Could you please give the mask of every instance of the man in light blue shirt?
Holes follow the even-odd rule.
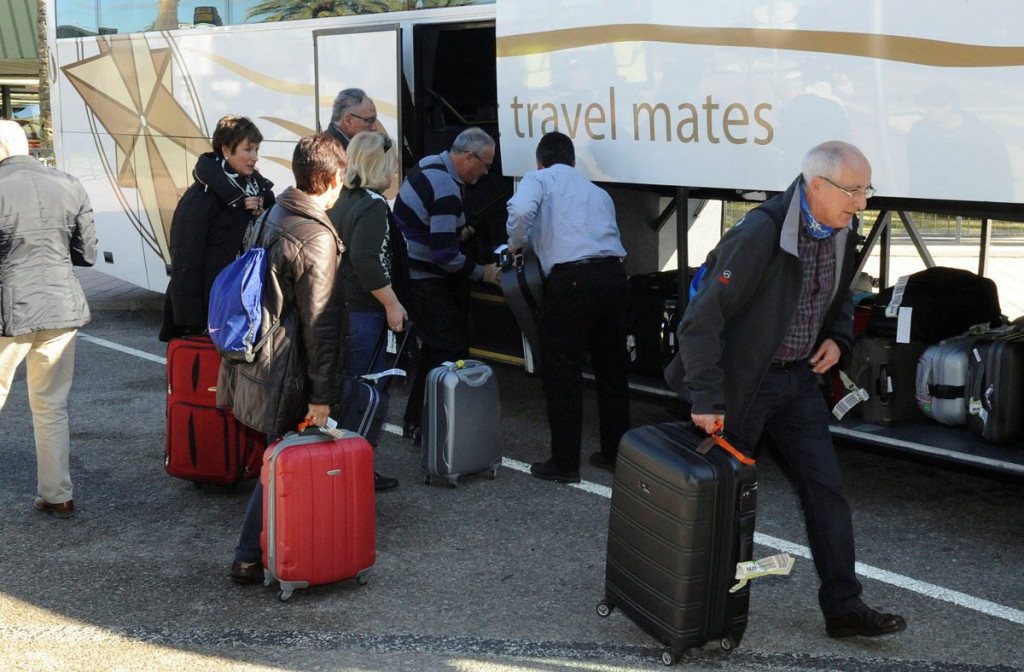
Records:
[[[629,293],[627,277],[621,262],[627,251],[622,247],[611,196],[575,171],[575,152],[571,138],[556,131],[542,137],[536,152],[538,171],[525,175],[508,205],[509,246],[514,252],[528,245],[534,250],[547,277],[538,322],[542,376],[551,436],[551,459],[531,465],[531,474],[541,479],[567,483],[579,482],[582,423],[582,370],[588,351],[597,384],[601,450],[590,455],[590,465],[613,471],[620,437],[629,427],[628,358],[626,348],[626,316]]]

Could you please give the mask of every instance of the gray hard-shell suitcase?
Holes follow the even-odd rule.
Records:
[[[453,488],[460,477],[485,471],[490,478],[495,478],[501,464],[502,444],[500,409],[497,381],[490,366],[478,360],[460,360],[431,369],[427,376],[424,407],[422,419],[422,466],[426,473],[425,483],[430,484],[433,477],[444,477]]]
[[[1024,440],[1024,333],[1011,329],[991,332],[977,341],[968,356],[968,369],[966,381],[967,428],[989,442],[1010,443]]]
[[[676,663],[685,650],[717,639],[724,650],[730,650],[740,643],[747,624],[751,585],[747,584],[733,591],[737,563],[752,560],[756,507],[756,466],[743,463],[716,445],[703,454],[696,449],[706,440],[685,423],[668,423],[631,429],[620,440],[613,482],[609,522],[604,600],[598,604],[598,614],[605,617],[617,606],[642,628],[668,647],[661,656],[666,664]]]
[[[916,392],[917,403],[924,415],[946,425],[957,426],[966,424],[965,388],[967,373],[969,352],[980,337],[979,333],[968,332],[927,347],[919,359],[917,367]]]

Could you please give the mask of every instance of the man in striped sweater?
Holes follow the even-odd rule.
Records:
[[[422,344],[421,359],[411,390],[404,416],[405,434],[418,444],[426,374],[444,362],[465,358],[468,353],[467,318],[468,280],[480,280],[496,284],[500,283],[500,270],[497,264],[479,265],[461,251],[461,242],[473,231],[467,225],[463,204],[464,186],[473,184],[488,172],[494,159],[495,145],[493,138],[480,128],[470,127],[458,135],[449,151],[425,157],[404,181],[395,202],[394,213],[408,246],[410,274],[408,310]]]

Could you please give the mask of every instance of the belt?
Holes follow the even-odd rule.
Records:
[[[775,371],[791,371],[799,366],[807,364],[807,359],[799,359],[801,360],[783,361],[772,361],[770,365],[769,369]]]
[[[604,257],[589,257],[577,260],[555,264],[552,268],[596,264],[601,264],[622,263],[622,258],[611,256],[606,256]]]

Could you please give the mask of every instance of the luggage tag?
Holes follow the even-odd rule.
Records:
[[[863,388],[856,385],[844,371],[840,370],[839,375],[844,387],[848,392],[843,398],[839,400],[833,408],[832,413],[837,420],[842,420],[845,416],[856,404],[869,399],[869,393]]]
[[[737,563],[735,577],[739,582],[729,589],[729,593],[734,593],[741,589],[752,579],[768,575],[789,575],[795,563],[795,559],[788,553],[782,553],[758,560]]]

